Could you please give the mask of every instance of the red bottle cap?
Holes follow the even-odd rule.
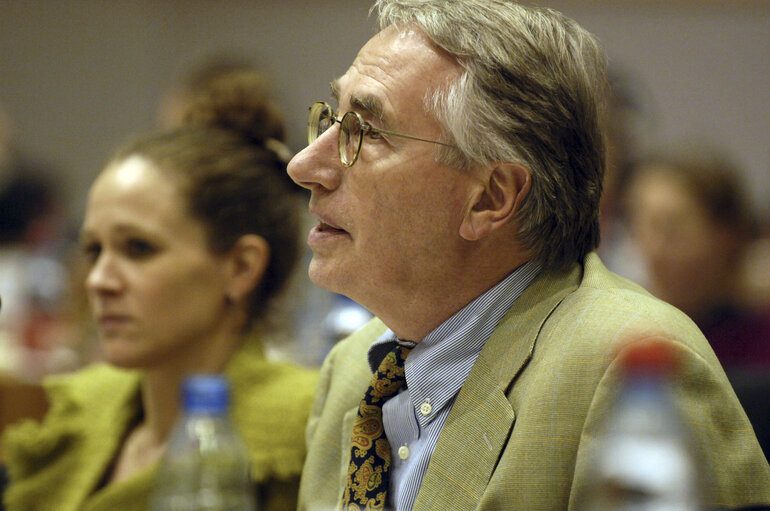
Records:
[[[670,374],[674,371],[676,364],[676,356],[672,344],[659,339],[645,339],[631,342],[622,348],[619,354],[620,361],[625,372],[633,374],[662,375]]]

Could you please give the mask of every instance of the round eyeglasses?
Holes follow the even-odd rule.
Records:
[[[330,105],[325,102],[317,102],[311,105],[308,120],[308,144],[311,144],[336,122],[340,124],[338,139],[339,158],[345,167],[351,167],[357,160],[361,150],[364,134],[383,134],[452,147],[453,145],[438,141],[430,140],[373,127],[366,122],[358,112],[350,111],[344,114],[341,119],[336,118]]]

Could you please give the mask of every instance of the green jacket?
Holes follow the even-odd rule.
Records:
[[[488,340],[455,401],[440,436],[415,503],[415,511],[468,510],[502,511],[573,510],[587,486],[590,447],[608,410],[620,376],[617,350],[626,341],[658,337],[670,343],[682,359],[675,398],[678,409],[683,413],[705,471],[710,475],[710,506],[735,506],[753,503],[770,503],[770,470],[752,428],[710,346],[694,324],[681,312],[649,295],[643,289],[607,271],[594,253],[564,274],[541,273],[515,303]],[[346,477],[355,412],[372,375],[366,357],[369,346],[387,327],[375,320],[334,348],[325,361],[316,401],[307,430],[308,454],[302,476],[299,509],[325,511],[338,509]]]
[[[105,364],[96,364],[75,373],[49,378],[45,384],[51,407],[42,424],[29,420],[8,428],[3,439],[6,462],[11,481],[3,500],[7,511],[145,511],[156,467],[151,467],[123,481],[100,488],[100,483],[114,461],[124,437],[141,412],[139,388],[141,373],[121,370]],[[259,343],[248,341],[231,359],[225,371],[232,385],[232,418],[247,446],[251,459],[253,477],[264,497],[262,509],[282,511],[295,508],[297,487],[305,453],[303,436],[318,372],[266,360]]]

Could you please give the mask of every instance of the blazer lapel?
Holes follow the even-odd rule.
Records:
[[[458,509],[474,509],[480,501],[504,449],[517,414],[506,396],[510,385],[531,357],[539,331],[546,319],[564,297],[578,286],[581,273],[581,265],[575,265],[568,274],[541,274],[517,300],[487,341],[456,399],[433,454],[413,510]]]
[[[492,369],[479,358],[471,374],[479,368],[479,374],[471,380],[470,376],[457,399],[441,433],[437,447],[433,454],[414,507],[415,510],[456,509],[473,509],[480,498],[489,479],[514,421],[515,415],[498,382],[494,381]]]
[[[358,404],[356,406],[350,409],[344,414],[342,424],[342,437],[340,443],[340,459],[342,462],[340,465],[340,473],[341,487],[345,488],[348,476],[347,472],[350,465],[351,451],[351,442],[353,426],[358,410]],[[340,498],[342,497],[342,493],[340,493]]]

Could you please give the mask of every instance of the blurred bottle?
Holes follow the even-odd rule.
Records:
[[[183,413],[173,431],[167,448],[158,468],[155,487],[150,499],[149,511],[256,511],[255,490],[249,476],[249,463],[244,445],[228,420],[229,388],[226,378],[219,376],[196,376],[187,380],[183,387]]]
[[[341,340],[348,336],[367,323],[373,317],[371,313],[358,303],[343,295],[335,295],[333,304],[331,309],[322,322],[322,330],[324,339],[332,346]]]
[[[625,374],[615,402],[595,443],[590,486],[578,508],[582,511],[618,510],[623,511],[697,511],[705,509],[703,476],[689,441],[688,432],[671,398],[670,382],[674,376],[675,362],[670,346],[662,343],[645,341],[632,344],[624,352],[621,360]]]

